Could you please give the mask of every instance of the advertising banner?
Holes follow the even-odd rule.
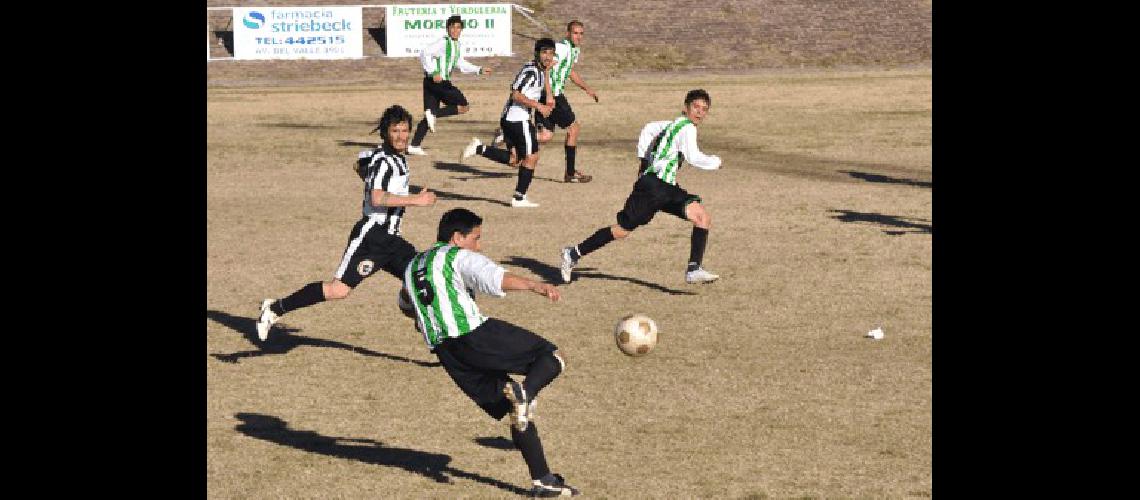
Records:
[[[452,15],[460,15],[465,25],[459,40],[464,50],[464,57],[511,56],[511,4],[417,4],[413,5],[389,5],[386,9],[386,51],[388,57],[418,57],[422,48],[446,35],[445,20]]]
[[[237,7],[233,8],[234,59],[338,59],[363,57],[363,28],[361,7]]]

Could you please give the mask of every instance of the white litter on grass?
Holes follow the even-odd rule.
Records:
[[[881,340],[884,336],[884,332],[881,326],[875,329],[868,332],[864,337],[871,338],[877,340]]]

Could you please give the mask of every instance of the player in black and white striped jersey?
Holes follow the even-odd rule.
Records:
[[[496,162],[512,166],[518,165],[519,175],[514,194],[511,200],[511,207],[536,207],[540,204],[527,200],[527,192],[539,159],[539,145],[535,126],[531,120],[531,108],[547,117],[555,105],[550,88],[549,72],[554,61],[555,43],[550,37],[536,40],[534,60],[528,62],[520,69],[511,86],[511,93],[504,107],[500,121],[500,126],[505,136],[507,150],[484,145],[475,137],[467,146],[461,156],[461,161],[477,154]],[[545,91],[547,102],[538,101]]]
[[[352,228],[345,251],[332,280],[325,282],[311,282],[280,300],[266,299],[262,302],[256,327],[259,340],[266,341],[271,326],[283,315],[291,311],[329,300],[336,300],[348,297],[352,290],[377,269],[381,269],[402,280],[404,270],[416,252],[413,246],[400,236],[400,226],[407,206],[432,206],[437,196],[426,188],[416,195],[409,194],[408,164],[404,155],[413,118],[407,110],[396,104],[384,111],[375,130],[380,131],[383,142],[374,150],[361,152],[357,165],[357,172],[364,182],[362,209],[363,216]]]

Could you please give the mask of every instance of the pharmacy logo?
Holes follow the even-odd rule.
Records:
[[[248,28],[253,29],[258,29],[264,25],[265,21],[264,15],[256,11],[250,11],[242,20],[243,24]]]

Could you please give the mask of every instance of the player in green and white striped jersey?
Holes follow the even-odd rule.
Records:
[[[548,117],[536,114],[535,120],[539,130],[539,142],[548,142],[557,126],[566,129],[565,152],[566,163],[564,181],[568,183],[588,183],[593,177],[575,169],[577,139],[581,127],[564,93],[567,81],[571,81],[583,90],[598,103],[597,93],[587,85],[573,67],[579,60],[584,29],[583,23],[578,20],[572,20],[567,25],[567,37],[556,44],[555,64],[551,71],[551,91],[555,101],[555,107]]]
[[[482,219],[469,210],[458,208],[444,213],[439,224],[436,243],[429,249],[414,256],[404,274],[404,286],[411,292],[417,328],[422,332],[426,343],[459,388],[496,421],[510,412],[512,437],[529,469],[533,486],[531,492],[534,496],[576,496],[579,492],[549,470],[535,424],[531,421],[537,394],[565,370],[565,360],[553,343],[521,327],[483,315],[474,301],[476,292],[501,297],[508,291],[531,291],[557,302],[561,298],[556,286],[513,275],[481,253]],[[510,373],[525,375],[523,383],[519,384],[510,377]]]
[[[570,283],[573,269],[580,258],[617,239],[626,238],[636,227],[649,223],[658,210],[691,221],[694,225],[691,240],[690,255],[685,278],[687,283],[708,283],[720,278],[701,267],[711,219],[699,196],[688,193],[677,185],[676,176],[685,161],[700,169],[713,170],[720,168],[721,159],[714,155],[705,155],[698,149],[696,127],[703,122],[711,106],[711,97],[702,88],[687,92],[681,116],[671,121],[651,122],[643,128],[639,138],[638,155],[642,162],[642,170],[622,210],[617,213],[617,224],[600,229],[578,245],[564,247],[561,252],[561,273],[564,281]]]

